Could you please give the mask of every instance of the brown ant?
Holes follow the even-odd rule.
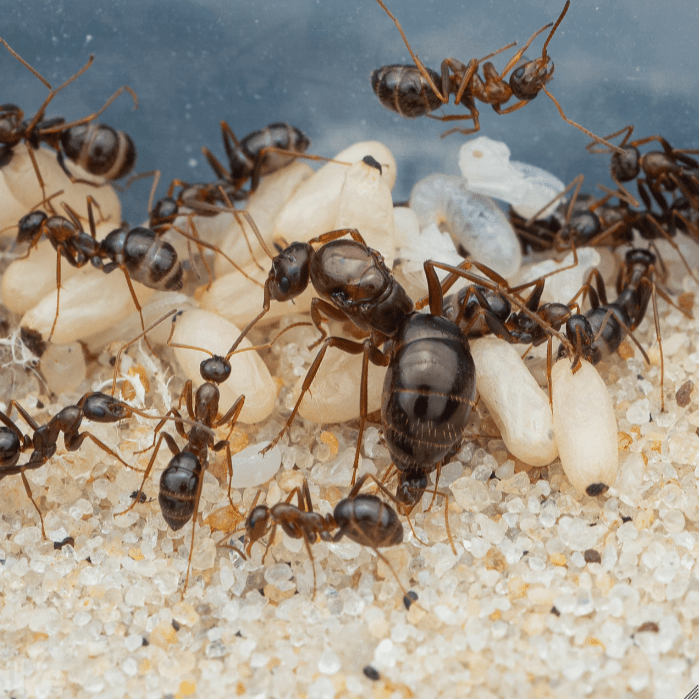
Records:
[[[122,270],[144,327],[141,308],[132,284],[134,280],[154,289],[168,291],[180,290],[183,285],[182,268],[174,248],[168,243],[162,240],[150,229],[139,227],[133,229],[119,228],[111,232],[101,241],[97,241],[92,197],[87,197],[90,234],[84,232],[77,213],[66,204],[62,204],[68,218],[57,215],[49,203],[49,209],[54,212],[51,216],[40,210],[30,212],[19,221],[17,243],[28,242],[30,246],[27,256],[42,236],[46,236],[56,251],[57,255],[56,277],[57,291],[56,313],[48,340],[53,336],[59,314],[61,281],[61,259],[78,268],[90,264],[108,274],[118,268]]]
[[[229,164],[229,169],[225,168],[213,154],[206,147],[202,147],[202,152],[218,178],[224,183],[228,185],[227,194],[234,202],[246,199],[257,189],[261,176],[281,170],[297,158],[302,158],[319,161],[331,161],[331,159],[305,153],[310,144],[310,139],[298,128],[286,123],[273,123],[238,140],[226,121],[221,121],[221,130],[224,146]],[[249,179],[250,187],[246,191],[242,188]]]
[[[399,22],[382,0],[376,0],[397,27],[414,62],[412,66],[388,65],[373,71],[371,75],[372,87],[383,106],[407,118],[425,116],[445,122],[472,119],[474,126],[468,129],[455,127],[443,133],[442,138],[456,132],[469,135],[480,130],[479,113],[475,100],[490,104],[497,114],[509,114],[525,106],[542,91],[552,100],[562,119],[595,140],[614,150],[618,148],[567,117],[559,103],[545,86],[553,79],[554,65],[547,53],[548,45],[571,5],[568,0],[555,24],[549,23],[534,33],[520,50],[509,61],[500,74],[491,62],[483,62],[514,46],[512,43],[480,59],[473,59],[466,65],[453,58],[444,59],[441,64],[441,75],[425,67],[411,47]],[[534,39],[551,26],[552,28],[542,48],[541,57],[517,65]],[[454,95],[454,104],[463,104],[469,113],[465,115],[436,116],[430,113],[449,103],[450,95]],[[506,108],[502,107],[513,97],[520,101]],[[484,80],[476,72],[482,63]],[[504,78],[512,70],[508,83]]]
[[[580,292],[589,296],[592,308],[583,315],[577,314],[571,316],[566,323],[566,333],[572,348],[559,348],[559,356],[571,356],[575,367],[582,358],[596,365],[605,357],[617,350],[627,333],[639,348],[645,360],[649,362],[648,356],[635,338],[633,332],[643,320],[649,303],[652,299],[655,327],[660,357],[661,387],[661,410],[664,411],[664,361],[657,304],[657,294],[691,318],[689,313],[674,304],[665,290],[654,281],[656,257],[650,250],[632,248],[626,254],[624,262],[617,279],[617,300],[608,303],[604,283],[598,270],[594,269]],[[596,290],[589,284],[594,277],[596,284]]]
[[[358,494],[369,474],[365,474],[354,485],[348,496],[337,503],[332,514],[322,515],[313,510],[308,482],[305,478],[301,489],[295,488],[283,502],[270,507],[262,505],[252,508],[245,525],[247,540],[246,554],[250,556],[252,545],[269,533],[268,543],[262,558],[263,563],[272,542],[278,525],[289,537],[303,540],[312,563],[314,580],[314,596],[316,589],[316,574],[311,545],[320,540],[335,543],[346,537],[373,550],[376,554],[390,569],[403,592],[405,605],[408,609],[416,597],[409,596],[389,562],[377,548],[399,545],[403,540],[403,529],[396,513],[389,505],[374,495]],[[298,506],[290,504],[295,494],[298,498]]]
[[[91,123],[105,111],[118,96],[125,92],[131,96],[137,109],[138,100],[134,91],[128,86],[121,86],[99,110],[83,118],[68,123],[62,118],[44,119],[45,110],[55,96],[89,69],[94,61],[94,55],[90,56],[84,67],[55,89],[39,72],[13,50],[5,40],[0,38],[1,42],[16,59],[37,77],[51,91],[31,120],[24,119],[24,112],[14,104],[0,105],[0,166],[9,162],[15,148],[21,141],[25,142],[44,196],[44,183],[33,153],[44,142],[56,151],[59,164],[72,182],[83,181],[76,179],[67,169],[63,158],[67,158],[91,174],[110,181],[123,177],[133,169],[136,159],[136,150],[130,136],[107,125]]]
[[[686,154],[698,154],[698,149],[674,149],[663,136],[650,136],[629,142],[634,126],[630,125],[606,137],[609,140],[623,134],[623,139],[619,145],[612,148],[610,167],[610,174],[624,199],[636,208],[640,205],[622,184],[636,179],[638,192],[648,211],[652,208],[651,195],[664,213],[669,209],[664,193],[678,190],[692,202],[693,208],[699,208],[699,162]],[[637,147],[656,141],[662,146],[662,151],[651,151],[641,155]],[[601,148],[597,143],[591,143],[585,148],[592,153],[610,153],[609,148]]]
[[[41,427],[17,401],[11,399],[8,414],[0,412],[0,462],[0,480],[8,476],[20,474],[27,494],[39,515],[41,523],[42,535],[46,537],[42,515],[32,495],[25,471],[39,468],[48,462],[56,452],[59,434],[63,433],[65,448],[69,451],[77,451],[86,439],[90,439],[101,449],[115,458],[128,468],[132,468],[108,446],[88,431],[79,432],[83,419],[104,423],[115,423],[137,414],[146,417],[153,417],[109,395],[99,392],[89,392],[82,396],[77,404],[65,407]],[[33,437],[23,434],[9,415],[14,407],[33,431]],[[32,450],[28,461],[23,464],[18,464],[21,453]]]

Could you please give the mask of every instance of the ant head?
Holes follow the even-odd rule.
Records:
[[[427,482],[426,473],[410,471],[401,473],[399,483],[396,490],[396,502],[399,503],[399,509],[403,510],[402,514],[408,514],[420,501],[427,486]]]
[[[301,294],[308,286],[310,275],[310,261],[314,252],[312,246],[307,243],[297,242],[290,245],[273,259],[272,266],[268,279],[269,290],[272,298],[278,301],[285,301],[290,300]]]
[[[34,242],[42,233],[44,225],[48,218],[47,214],[42,211],[33,211],[21,218],[18,225],[18,230],[17,243]]]
[[[231,366],[229,361],[224,357],[217,355],[211,357],[200,362],[200,374],[203,380],[207,382],[212,382],[218,384],[225,382],[230,377],[231,371]]]
[[[654,266],[656,262],[656,256],[649,250],[641,248],[633,248],[628,250],[625,256],[625,263],[627,267],[638,265],[646,268],[650,268]]]
[[[546,84],[551,80],[554,72],[554,65],[550,57],[543,55],[541,57],[524,63],[514,70],[510,77],[509,83],[513,94],[519,100],[529,101],[535,98]]]
[[[112,396],[99,392],[93,392],[82,397],[77,405],[82,409],[85,418],[95,422],[109,423],[113,423],[131,416],[132,412],[129,406]]]
[[[637,148],[633,146],[628,145],[623,147],[624,155],[615,151],[612,155],[610,165],[610,171],[613,178],[620,182],[627,182],[636,178],[640,172],[640,154]]]

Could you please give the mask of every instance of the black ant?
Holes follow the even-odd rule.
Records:
[[[377,549],[397,545],[403,542],[403,529],[396,513],[389,505],[374,495],[358,493],[369,475],[365,474],[354,485],[348,496],[337,503],[332,514],[324,515],[314,512],[308,483],[305,477],[301,489],[295,488],[283,502],[270,507],[262,505],[253,508],[247,518],[245,526],[247,539],[246,554],[250,556],[252,545],[269,533],[268,543],[263,556],[263,563],[272,542],[278,525],[290,538],[303,539],[313,566],[314,586],[314,596],[316,589],[316,574],[311,545],[320,540],[336,543],[346,536],[361,545],[371,548],[390,569],[403,592],[405,605],[408,609],[415,599],[409,596],[389,562]],[[290,504],[295,494],[298,498],[298,506]]]
[[[466,65],[453,58],[444,59],[441,64],[441,76],[424,65],[412,49],[400,24],[382,0],[376,0],[397,27],[414,62],[413,66],[389,65],[373,71],[371,75],[372,87],[383,106],[407,118],[425,116],[445,122],[472,119],[474,126],[468,129],[455,127],[443,133],[442,138],[456,132],[469,135],[480,130],[479,111],[476,106],[476,100],[490,104],[497,114],[509,114],[525,106],[542,91],[553,101],[562,119],[598,142],[614,150],[614,146],[567,117],[559,103],[545,86],[553,79],[554,65],[547,53],[548,45],[571,5],[568,0],[555,24],[549,23],[534,33],[525,44],[509,61],[500,74],[490,61],[483,64],[484,81],[478,74],[478,68],[483,62],[514,46],[514,42],[480,59],[473,59]],[[517,65],[534,38],[552,26],[542,49],[541,57]],[[430,113],[449,103],[450,95],[454,95],[454,104],[463,104],[469,113],[465,115],[436,116]],[[502,108],[513,97],[518,100],[517,104]],[[512,70],[508,83],[504,78]]]
[[[118,515],[123,515],[134,507],[139,500],[145,483],[149,476],[163,440],[168,445],[173,457],[161,475],[158,500],[163,517],[172,531],[178,531],[193,519],[192,536],[183,596],[187,589],[194,544],[194,537],[204,472],[207,468],[209,448],[214,452],[225,451],[229,477],[228,496],[230,504],[234,507],[231,497],[231,480],[233,472],[230,445],[227,439],[215,441],[215,428],[230,425],[232,430],[238,419],[246,397],[240,396],[222,417],[218,417],[220,393],[218,386],[230,376],[231,366],[227,358],[211,354],[210,358],[201,362],[200,373],[204,382],[198,387],[194,396],[192,380],[187,381],[180,395],[178,407],[170,410],[167,416],[174,415],[176,431],[188,442],[181,451],[171,436],[162,431],[154,442],[154,451],[145,471],[142,483],[132,504]],[[184,429],[180,411],[184,400],[192,425],[188,434]],[[167,345],[191,350],[197,348],[171,343],[177,313],[173,319],[173,326]],[[156,434],[162,429],[164,419],[155,428]]]
[[[53,335],[59,315],[61,280],[61,257],[73,266],[80,268],[90,263],[107,274],[118,268],[123,272],[136,307],[141,315],[141,323],[143,328],[141,309],[132,284],[134,280],[154,289],[170,291],[180,290],[183,286],[183,272],[175,250],[170,244],[162,240],[151,229],[140,227],[132,229],[120,228],[110,232],[101,242],[97,241],[92,197],[88,197],[88,216],[90,235],[84,231],[77,214],[66,203],[62,204],[68,218],[54,214],[50,216],[42,211],[32,211],[19,221],[17,243],[29,242],[30,248],[35,247],[42,235],[46,236],[57,253],[56,281],[57,287],[56,315],[48,337],[49,342]]]
[[[151,418],[155,417],[143,412],[109,395],[99,392],[89,392],[82,396],[77,404],[65,407],[45,424],[40,426],[18,402],[11,400],[9,414],[14,407],[33,431],[33,437],[23,434],[8,414],[0,412],[0,420],[3,424],[0,428],[0,480],[8,476],[19,474],[23,481],[26,492],[39,515],[41,523],[42,535],[46,537],[42,515],[32,495],[25,471],[39,468],[48,462],[56,452],[59,434],[63,433],[65,448],[69,451],[77,451],[86,439],[90,439],[101,449],[115,458],[125,466],[132,468],[108,446],[88,431],[79,432],[83,419],[104,423],[116,423],[135,414]],[[32,450],[28,461],[23,464],[18,464],[21,453]]]
[[[35,69],[13,50],[4,39],[0,41],[16,59],[36,76],[50,91],[40,108],[30,120],[24,119],[24,113],[17,105],[5,104],[0,106],[0,165],[6,164],[13,153],[14,148],[21,142],[25,142],[44,196],[44,184],[32,150],[44,143],[57,151],[57,161],[73,183],[79,181],[66,168],[64,158],[68,158],[87,172],[106,180],[115,180],[125,176],[133,169],[136,159],[136,149],[129,135],[102,124],[93,124],[94,120],[107,109],[116,98],[125,91],[131,96],[137,109],[138,100],[134,91],[128,86],[123,86],[114,93],[99,110],[88,116],[68,123],[62,118],[44,119],[45,110],[56,95],[88,70],[94,61],[94,55],[90,56],[86,65],[57,88],[53,89],[48,81]]]

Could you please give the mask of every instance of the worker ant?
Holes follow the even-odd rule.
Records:
[[[497,114],[509,114],[525,106],[542,91],[552,100],[562,119],[598,142],[615,151],[619,149],[567,117],[559,103],[545,86],[553,79],[554,65],[547,53],[548,45],[571,5],[568,0],[555,24],[549,23],[534,33],[525,44],[508,62],[500,74],[491,62],[483,62],[514,46],[515,41],[480,59],[473,59],[466,65],[453,58],[444,59],[441,64],[441,75],[425,67],[411,47],[399,22],[382,0],[376,0],[397,27],[414,62],[412,66],[388,65],[373,71],[371,75],[372,88],[383,106],[407,118],[425,116],[445,122],[473,119],[473,127],[467,129],[456,127],[443,132],[442,137],[458,132],[466,135],[480,130],[479,111],[476,105],[477,100],[491,105]],[[526,50],[537,36],[552,26],[539,58],[519,64]],[[454,95],[454,104],[462,104],[470,113],[463,115],[436,116],[430,113],[449,103],[450,95]],[[518,102],[508,107],[502,108],[513,96]],[[478,67],[483,64],[483,80],[478,74]],[[504,78],[512,71],[508,82]]]
[[[109,447],[88,431],[79,432],[83,419],[103,423],[115,423],[130,417],[134,414],[150,418],[154,417],[129,405],[114,397],[100,392],[89,392],[82,396],[76,404],[65,407],[41,427],[17,401],[11,399],[8,414],[0,412],[0,479],[13,475],[20,475],[28,496],[38,513],[41,523],[42,535],[46,537],[42,515],[33,497],[25,472],[29,470],[38,469],[49,461],[56,452],[59,434],[63,433],[65,447],[69,452],[77,451],[86,439],[90,439],[96,445],[128,468],[133,468]],[[13,406],[33,431],[33,436],[24,435],[10,416]],[[28,461],[22,464],[18,464],[21,453],[32,450]]]
[[[305,152],[310,145],[310,139],[298,128],[286,123],[273,123],[238,140],[226,121],[221,121],[221,133],[229,165],[227,170],[207,147],[202,147],[202,152],[218,178],[228,186],[226,193],[233,201],[241,201],[246,199],[257,190],[261,176],[283,169],[294,160],[300,158],[321,161],[338,162],[322,156],[308,154]],[[242,188],[249,179],[250,187],[246,190]]]
[[[638,192],[648,211],[652,209],[651,196],[665,214],[669,208],[664,193],[679,190],[692,204],[693,209],[699,208],[699,162],[687,154],[699,154],[699,149],[674,149],[664,137],[656,135],[629,141],[634,128],[631,124],[605,138],[611,139],[623,134],[623,138],[619,146],[612,147],[610,166],[610,174],[623,198],[636,208],[640,205],[622,184],[636,179]],[[656,141],[662,146],[662,151],[650,151],[642,155],[637,147]],[[596,143],[590,143],[585,148],[592,153],[609,153],[610,149],[601,147]]]
[[[139,227],[133,229],[119,228],[112,231],[101,241],[97,241],[92,197],[87,197],[90,234],[84,232],[77,213],[66,204],[62,204],[68,218],[56,214],[48,199],[51,215],[39,210],[30,212],[19,221],[17,243],[28,242],[30,246],[26,257],[44,234],[57,252],[56,278],[57,290],[56,314],[48,338],[49,342],[53,334],[59,317],[61,279],[61,259],[78,268],[90,264],[108,274],[118,268],[123,272],[135,305],[141,317],[141,324],[144,328],[141,308],[132,284],[134,280],[154,289],[166,291],[180,290],[183,285],[183,272],[175,250],[170,244],[162,240],[150,229]]]
[[[133,169],[136,159],[136,149],[130,136],[107,125],[92,123],[125,91],[132,97],[136,109],[139,102],[134,91],[129,86],[122,86],[111,96],[99,110],[85,117],[69,122],[60,117],[49,119],[44,118],[45,110],[56,95],[73,82],[90,68],[94,60],[94,55],[90,56],[86,65],[62,84],[55,88],[34,68],[10,47],[6,41],[0,37],[0,41],[16,59],[38,78],[51,91],[30,121],[24,118],[24,112],[17,105],[5,104],[0,106],[0,166],[8,163],[17,145],[23,141],[27,144],[27,150],[45,198],[44,183],[32,149],[38,149],[41,143],[45,143],[56,151],[58,163],[72,182],[86,182],[75,178],[65,165],[65,158],[69,159],[88,173],[104,180],[112,181],[123,177]]]
[[[252,545],[269,533],[268,541],[262,560],[263,564],[274,537],[278,525],[289,537],[303,540],[313,566],[314,596],[316,589],[316,573],[311,546],[319,540],[335,543],[346,537],[373,550],[376,554],[390,569],[403,592],[405,605],[408,609],[416,597],[409,596],[389,562],[377,549],[401,544],[403,540],[403,529],[396,513],[389,505],[374,495],[358,493],[369,475],[365,474],[355,484],[347,497],[338,502],[332,514],[322,515],[314,511],[308,483],[305,477],[301,488],[294,488],[285,501],[271,507],[260,505],[253,508],[247,518],[245,526],[247,539],[246,554],[250,556]],[[298,498],[298,506],[290,504],[295,494]]]

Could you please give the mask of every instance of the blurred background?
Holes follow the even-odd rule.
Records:
[[[97,55],[93,67],[55,99],[46,114],[73,119],[95,112],[118,87],[126,83],[139,94],[138,111],[124,94],[103,114],[102,121],[129,133],[138,147],[138,172],[159,168],[163,173],[159,194],[163,194],[170,180],[204,181],[214,178],[200,150],[205,144],[224,162],[219,122],[225,118],[239,138],[274,121],[287,121],[302,129],[313,140],[310,152],[331,156],[356,140],[377,139],[390,146],[399,164],[394,200],[406,199],[414,182],[435,171],[458,174],[457,154],[464,137],[458,134],[440,140],[444,124],[425,118],[406,120],[381,107],[370,86],[369,73],[384,64],[411,62],[397,28],[374,0],[197,0],[83,1],[73,0],[2,1],[2,37],[55,86],[83,67],[90,53]],[[557,70],[549,86],[568,116],[602,137],[633,122],[635,138],[660,133],[678,148],[698,148],[699,83],[698,60],[699,8],[693,0],[617,0],[610,2],[575,0],[548,48]],[[387,0],[424,64],[438,71],[441,59],[452,56],[464,62],[489,53],[516,39],[521,46],[541,25],[557,20],[564,0]],[[552,102],[544,94],[514,114],[498,117],[487,104],[481,106],[481,134],[508,142],[514,159],[545,167],[566,182],[584,172],[588,191],[599,182],[608,183],[608,157],[585,153],[586,136],[561,120]],[[31,115],[46,96],[46,87],[0,46],[4,102],[14,102]],[[124,217],[133,224],[146,218],[149,183],[136,183],[124,196]],[[529,59],[540,54],[545,34],[527,50]],[[501,70],[510,51],[494,59]],[[461,107],[447,107],[444,113],[459,113]]]

